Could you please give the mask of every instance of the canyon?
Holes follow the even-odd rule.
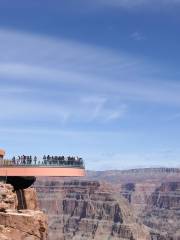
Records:
[[[47,212],[49,219],[49,240],[78,239],[87,240],[93,239],[97,240],[104,239],[114,240],[118,239],[129,240],[137,239],[142,240],[150,240],[149,228],[140,223],[133,213],[133,210],[127,200],[114,192],[107,189],[104,185],[102,186],[96,181],[82,181],[74,180],[66,182],[52,182],[49,186],[49,181],[43,184],[43,188],[39,182],[36,188],[39,194],[39,202],[42,209],[48,210]]]
[[[80,179],[76,178],[49,178],[51,177],[38,178],[35,184],[30,188],[23,190],[24,205],[20,204],[19,193],[9,184],[0,183],[0,239],[5,240],[71,240],[88,240],[92,239],[99,240],[180,240],[180,169],[172,169],[160,168],[158,169],[137,169],[126,171],[115,171],[95,172],[87,171],[86,177]]]
[[[116,191],[119,191],[121,195],[125,197],[134,209],[136,215],[141,222],[150,228],[151,238],[157,240],[155,239],[172,240],[179,240],[180,238],[180,194],[180,170],[172,168],[160,168],[158,169],[137,169],[126,171],[114,171],[102,172],[99,174],[90,172],[90,179],[95,179],[99,178],[101,182],[104,181],[109,183],[116,187]]]
[[[88,171],[86,177],[81,180],[74,178],[63,179],[59,178],[49,178],[39,179],[36,183],[36,187],[38,194],[40,207],[44,209],[49,217],[49,240],[74,239],[86,240],[93,239],[129,239],[176,240],[180,240],[180,193],[179,189],[180,179],[180,169],[174,169],[158,168],[160,169],[138,169],[123,171],[114,171],[96,172]]]

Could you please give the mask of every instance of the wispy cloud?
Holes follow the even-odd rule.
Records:
[[[136,31],[137,32],[133,32],[130,37],[131,37],[133,40],[138,41],[146,40],[145,36],[141,33]]]
[[[125,8],[132,8],[136,9],[138,7],[148,7],[155,8],[164,6],[165,7],[172,6],[177,7],[175,6],[180,6],[180,0],[150,0],[152,1],[146,0],[114,0],[108,1],[110,0],[99,0],[99,3],[114,6],[118,7],[117,6]]]
[[[122,95],[128,98],[138,98],[144,101],[149,101],[163,103],[180,103],[180,99],[179,94],[180,84],[171,82],[166,82],[162,79],[154,77],[156,71],[159,74],[163,67],[147,63],[145,59],[136,58],[124,53],[115,53],[111,50],[99,48],[62,39],[53,39],[41,36],[11,31],[0,30],[1,43],[0,48],[1,53],[0,60],[0,81],[1,87],[12,88],[13,83],[22,88],[30,88],[35,91],[39,85],[45,93],[49,91],[47,84],[51,84],[51,90],[57,91],[61,89],[66,90],[74,88],[77,91],[71,92],[71,95],[77,94],[78,89],[81,89],[85,94],[92,93],[98,96],[105,95],[108,101]],[[151,76],[153,73],[153,81]]]
[[[1,43],[0,48],[1,53],[0,60],[0,106],[4,113],[0,120],[11,119],[21,120],[34,119],[34,120],[43,119],[55,120],[63,123],[67,121],[74,122],[87,122],[92,121],[109,122],[121,119],[127,114],[129,101],[137,101],[163,104],[180,105],[180,95],[179,97],[180,84],[165,82],[160,79],[155,79],[151,80],[150,75],[159,69],[152,65],[148,65],[145,60],[133,57],[124,53],[115,53],[111,50],[99,48],[62,39],[54,39],[35,35],[12,31],[0,30]]]
[[[146,62],[146,60],[131,56],[123,52],[116,53],[109,49],[100,48],[62,39],[55,39],[36,35],[13,31],[0,30],[1,43],[0,48],[1,53],[0,60],[0,106],[4,113],[0,118],[1,121],[13,119],[23,121],[44,119],[48,120],[52,123],[56,121],[60,123],[71,122],[81,123],[94,122],[102,122],[107,123],[125,118],[129,110],[129,104],[136,102],[166,105],[176,106],[180,106],[180,95],[179,97],[180,84],[176,82],[167,82],[159,78],[150,77],[152,73],[154,77],[157,70],[158,76],[162,66],[155,66]]]

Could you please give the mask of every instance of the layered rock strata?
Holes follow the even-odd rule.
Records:
[[[120,185],[120,194],[128,200],[128,201],[133,207],[137,215],[144,211],[146,208],[152,193],[154,192],[157,186],[153,183],[128,183]]]
[[[94,172],[88,171],[87,173],[86,180],[91,182],[97,180],[101,182],[101,186],[96,186],[94,191],[97,195],[99,192],[107,192],[114,197],[114,193],[121,195],[127,199],[134,210],[135,214],[141,223],[142,221],[150,230],[152,240],[180,240],[180,217],[179,203],[180,199],[179,187],[180,177],[180,169],[172,168],[156,168],[154,169],[136,169],[124,171],[110,171]],[[42,199],[44,209],[48,209],[48,212],[54,214],[51,219],[51,223],[54,223],[54,228],[58,233],[58,227],[63,226],[59,233],[63,231],[67,234],[63,227],[64,222],[59,217],[59,213],[63,213],[63,207],[61,210],[62,198],[67,199],[66,195],[71,187],[65,186],[62,182],[60,188],[59,186],[61,178],[52,179],[45,177],[43,185],[47,188],[41,189],[43,198],[46,191],[48,196],[55,194],[57,201],[53,202],[52,198],[50,197],[48,201]],[[87,185],[84,184],[83,188],[88,188]],[[50,185],[53,186],[50,191]],[[75,185],[73,190],[75,193]],[[81,187],[77,187],[78,190]],[[60,208],[60,210],[56,209]]]
[[[160,235],[165,238],[163,239],[172,240],[180,240],[180,182],[165,182],[167,183],[162,183],[161,186],[156,189],[151,195],[148,201],[147,206],[144,212],[142,212],[140,216],[145,224],[153,229],[153,233],[158,236]]]
[[[137,223],[137,219],[133,215],[133,210],[125,199],[114,193],[105,190],[105,186],[101,187],[98,182],[86,181],[74,181],[59,183],[52,182],[47,184],[39,182],[37,188],[39,195],[40,204],[41,208],[46,209],[49,217],[49,240],[67,240],[71,239],[76,240],[88,240],[92,239],[99,240],[114,240],[118,239],[127,240],[146,240],[150,239],[149,230],[142,224]]]
[[[17,197],[16,192],[13,191],[13,187],[8,184],[4,184],[0,183],[0,239],[3,240],[47,240],[47,218],[42,212],[38,210],[37,201],[37,197],[34,189],[29,189],[25,190],[24,194],[24,198],[26,202],[27,210],[18,210],[18,205],[19,205]]]

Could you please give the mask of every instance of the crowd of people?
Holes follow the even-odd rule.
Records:
[[[38,156],[29,156],[23,155],[21,156],[15,157],[15,155],[12,159],[12,164],[17,165],[73,165],[78,166],[83,165],[83,159],[79,157],[75,157],[67,156],[69,157],[61,156],[55,156],[45,155],[40,159],[36,157]]]

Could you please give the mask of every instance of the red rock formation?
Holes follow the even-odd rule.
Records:
[[[49,240],[59,240],[80,239],[87,240],[94,239],[99,240],[108,239],[117,240],[115,239],[134,240],[147,240],[151,238],[148,229],[143,225],[137,223],[137,219],[133,215],[133,210],[129,205],[126,200],[122,198],[117,194],[110,192],[108,188],[107,191],[104,184],[103,186],[103,190],[98,182],[82,181],[72,181],[63,183],[53,182],[46,186],[39,183],[37,189],[39,193],[40,204],[41,208],[46,209],[49,216]]]
[[[165,183],[161,183],[163,184],[153,192],[149,200],[148,205],[160,208],[175,210],[180,210],[180,182],[169,182]]]
[[[24,192],[24,196],[26,204],[26,208],[29,210],[39,210],[38,201],[37,194],[34,188],[27,188],[29,189],[24,189],[23,192]]]
[[[151,232],[151,238],[154,240],[180,240],[180,208],[179,204],[180,200],[179,184],[180,180],[180,169],[168,168],[154,169],[138,169],[123,171],[106,171],[94,172],[88,171],[87,173],[86,180],[91,181],[97,180],[104,184],[100,191],[98,185],[94,190],[98,196],[96,202],[100,196],[97,191],[108,192],[112,197],[114,192],[123,195],[129,202],[133,208],[139,220],[149,227]],[[55,231],[61,226],[63,227],[59,232],[64,231],[64,220],[59,218],[59,213],[63,213],[63,208],[61,208],[62,198],[67,199],[67,195],[70,187],[61,185],[61,187],[54,188],[55,194],[57,201],[53,203],[53,200],[45,201],[43,207],[53,213],[53,218],[51,218],[51,227],[54,227]],[[61,179],[56,178],[56,183],[51,179],[44,179],[44,181],[48,181],[56,187]],[[84,239],[88,239],[88,237],[84,235]],[[51,192],[46,195],[51,196]],[[64,232],[67,234],[68,229]],[[45,195],[42,192],[42,197]],[[80,190],[80,187],[76,188]],[[75,223],[73,226],[77,226]],[[90,217],[89,222],[90,224]]]
[[[120,185],[120,194],[126,198],[133,207],[137,215],[139,214],[146,209],[148,203],[152,193],[154,192],[157,187],[157,184],[153,183],[149,183],[143,182],[145,183],[128,183]]]
[[[141,213],[140,217],[143,219],[145,224],[153,229],[153,232],[156,232],[164,236],[164,239],[168,239],[179,240],[180,238],[180,182],[165,182],[167,183],[162,183],[161,186],[156,189],[151,195],[147,204],[145,211]]]
[[[28,209],[24,210],[17,210],[18,206],[18,202],[17,197],[15,192],[13,192],[13,187],[10,185],[1,183],[0,186],[0,239],[3,240],[43,240],[47,239],[47,220],[45,215],[41,211],[37,210],[37,199],[35,195],[35,190],[31,189],[27,189],[25,192],[25,201],[26,199]]]

